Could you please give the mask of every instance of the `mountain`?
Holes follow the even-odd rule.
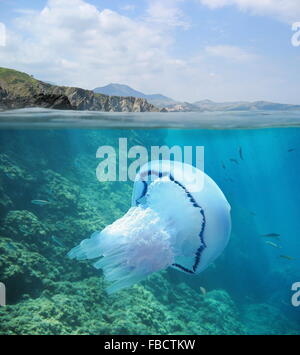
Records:
[[[260,111],[258,110],[267,111],[277,111],[296,110],[300,110],[300,105],[294,105],[275,103],[265,101],[245,102],[247,101],[235,102],[222,102],[220,103],[209,100],[202,100],[192,103],[184,102],[166,106],[166,110],[169,112],[213,112],[226,111],[230,112],[235,111]]]
[[[40,81],[25,73],[10,69],[0,68],[0,110],[33,107],[39,107],[59,109],[80,110],[102,111],[111,112],[148,112],[146,111],[157,112],[160,110],[143,98],[129,97],[111,96],[95,93],[92,91],[74,87],[68,87],[52,85],[48,83]]]
[[[101,87],[95,88],[93,91],[96,93],[104,94],[106,95],[125,96],[141,98],[145,99],[150,103],[158,107],[163,108],[166,106],[176,104],[176,102],[172,99],[163,95],[159,94],[152,94],[148,95],[134,89],[126,85],[114,83],[115,84],[111,83],[111,84]]]
[[[176,101],[166,96],[159,94],[148,95],[134,89],[126,85],[118,84],[110,84],[106,86],[96,88],[92,91],[106,95],[131,96],[145,99],[150,103],[160,108],[165,108],[166,111],[171,112],[202,112],[209,111],[213,112],[218,111],[244,111],[267,110],[300,110],[300,105],[292,105],[268,102],[264,101],[246,102],[247,101],[227,102],[220,102],[220,103],[209,100],[203,100],[192,103]]]
[[[102,87],[98,87],[93,90],[94,92],[111,96],[126,96],[131,97],[129,96],[135,97],[144,98],[147,96],[146,95],[139,91],[135,90],[130,87],[126,85],[118,84],[112,84],[114,83]]]
[[[264,111],[271,110],[275,111],[280,110],[300,110],[300,105],[293,105],[276,103],[265,101],[245,102],[247,101],[235,102],[224,102],[220,103],[214,102],[210,100],[197,101],[192,105],[197,107],[199,111],[245,111],[266,110]]]

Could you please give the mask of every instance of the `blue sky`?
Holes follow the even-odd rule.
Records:
[[[124,0],[0,0],[0,21],[6,25],[6,46],[0,46],[0,66],[9,67],[28,72],[37,78],[65,85],[79,86],[90,89],[113,82],[123,83],[147,93],[162,93],[173,98],[191,102],[203,99],[211,99],[216,101],[263,100],[300,104],[299,90],[300,86],[300,47],[292,47],[292,23],[300,21],[300,8],[298,0],[134,0],[130,1]]]

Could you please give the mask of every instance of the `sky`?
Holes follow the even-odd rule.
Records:
[[[192,102],[205,99],[217,101],[248,101],[263,100],[295,104],[300,104],[300,47],[292,46],[293,24],[300,21],[300,0],[0,0],[0,33],[5,27],[5,43],[0,41],[0,66],[24,71],[39,79],[62,85],[75,86],[91,89],[111,83],[126,84],[147,94],[160,93],[177,100]]]

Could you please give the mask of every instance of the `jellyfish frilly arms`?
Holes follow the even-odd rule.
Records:
[[[154,272],[171,267],[188,274],[198,274],[208,267],[222,252],[228,243],[231,227],[230,206],[221,190],[213,180],[202,171],[188,164],[168,161],[152,161],[142,167],[136,177],[133,190],[132,205],[125,215],[101,231],[93,233],[89,239],[85,239],[68,253],[69,258],[78,260],[95,259],[94,267],[103,270],[105,278],[112,284],[106,289],[109,294],[130,286],[142,280]]]

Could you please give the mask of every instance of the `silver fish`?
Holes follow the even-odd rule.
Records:
[[[283,247],[281,247],[274,243],[269,241],[266,241],[265,243],[275,248],[281,249]]]
[[[206,296],[207,292],[205,288],[204,287],[200,287],[200,291],[203,296]]]
[[[42,206],[50,204],[50,202],[45,200],[32,200],[31,202],[32,204]]]
[[[66,247],[58,238],[53,235],[52,234],[51,238],[53,242],[57,244],[63,248],[67,248]]]

